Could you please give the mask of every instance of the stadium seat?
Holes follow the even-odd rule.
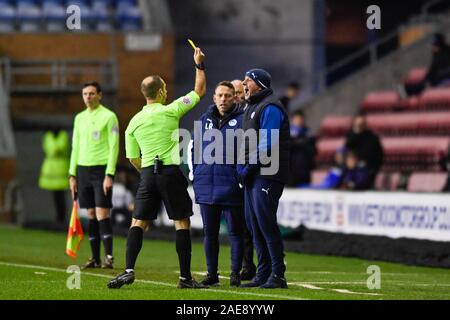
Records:
[[[326,116],[322,122],[320,127],[319,134],[320,137],[324,136],[328,137],[339,136],[346,134],[346,132],[350,130],[351,126],[352,118],[349,116]]]
[[[450,135],[450,112],[426,112],[420,113],[416,112],[414,113],[402,113],[372,114],[367,116],[367,121],[368,127],[377,133],[384,136],[393,135]]]
[[[124,4],[122,7],[120,2],[116,13],[118,23],[120,30],[125,31],[136,31],[141,29],[142,22],[141,17],[140,9],[136,6],[131,6]]]
[[[443,109],[450,110],[450,88],[432,88],[424,91],[419,98],[419,102],[420,108],[430,110],[434,109],[438,109],[442,110]]]
[[[425,137],[386,137],[381,139],[385,155],[383,168],[389,170],[407,171],[420,170],[438,171],[442,169],[440,164],[448,153],[450,141],[450,137]],[[316,158],[317,163],[322,167],[332,164],[335,152],[338,148],[342,146],[345,142],[343,138],[327,138],[325,139],[320,139],[317,144],[318,154]]]
[[[44,3],[43,8],[43,14],[45,19],[46,29],[48,31],[62,31],[66,30],[66,18],[67,20],[66,8],[62,5],[51,0],[51,1]]]
[[[388,191],[395,191],[399,189],[401,177],[401,173],[399,172],[389,172],[383,171],[379,173],[378,173],[376,177],[375,184],[375,189],[381,191],[383,190]]]
[[[366,112],[377,112],[390,111],[396,109],[400,106],[400,99],[399,95],[397,91],[392,90],[390,91],[384,91],[372,92],[368,93],[361,103],[361,109]]]
[[[418,67],[411,69],[403,81],[405,89],[408,95],[416,95],[420,93],[424,88],[425,86],[424,82],[423,82],[427,73],[427,68],[421,67]]]
[[[414,172],[410,177],[408,182],[408,186],[407,190],[410,192],[440,192],[443,188],[446,182],[447,178],[447,172]]]
[[[4,3],[0,3],[0,32],[10,32],[14,31],[15,27],[16,11],[14,7],[9,4]]]
[[[17,4],[17,19],[19,23],[21,31],[30,32],[36,32],[41,30],[41,25],[43,18],[42,11],[40,7],[30,2],[26,2],[22,0]]]

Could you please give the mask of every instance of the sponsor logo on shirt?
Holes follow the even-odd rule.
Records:
[[[92,139],[95,140],[99,140],[100,138],[100,131],[96,130],[92,132]]]
[[[205,124],[205,130],[211,130],[213,127],[213,123],[211,119],[207,118],[206,120],[207,122]]]

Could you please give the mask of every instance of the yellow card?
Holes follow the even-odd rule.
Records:
[[[188,39],[189,44],[190,44],[195,51],[196,47],[192,40],[190,39]]]

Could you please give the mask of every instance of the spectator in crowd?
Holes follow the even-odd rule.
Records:
[[[323,181],[318,185],[314,186],[313,184],[312,188],[317,189],[337,189],[341,186],[344,175],[346,170],[345,163],[346,151],[344,147],[337,149],[335,155],[334,162]]]
[[[443,34],[437,33],[434,37],[432,45],[432,61],[427,73],[425,80],[426,84],[433,86],[450,86],[450,47],[446,42],[445,38]]]
[[[114,224],[122,226],[127,229],[131,223],[131,214],[134,207],[134,198],[130,190],[128,190],[126,186],[127,180],[127,174],[125,170],[120,170],[117,174],[113,185],[112,200],[113,207],[112,210],[112,220]]]
[[[56,211],[56,222],[60,224],[65,224],[66,208],[66,190],[70,187],[67,178],[67,173],[69,169],[69,140],[67,132],[64,130],[51,129],[44,134],[42,147],[45,154],[44,160],[42,164],[39,180],[39,188],[46,190],[53,192],[52,193]]]
[[[289,112],[290,104],[291,101],[300,94],[301,88],[300,84],[298,82],[292,81],[294,82],[289,83],[285,90],[284,94],[280,99],[281,102],[287,111]]]
[[[345,190],[350,190],[359,191],[366,190],[370,189],[371,185],[370,186],[369,172],[364,161],[360,161],[358,157],[357,152],[350,150],[346,152],[345,161],[345,171],[340,189]]]
[[[291,166],[288,186],[296,187],[311,183],[311,172],[315,166],[314,158],[317,152],[315,142],[315,138],[310,135],[310,131],[306,124],[306,119],[304,113],[300,110],[298,110],[292,114],[290,124],[291,145],[290,160]]]
[[[384,155],[383,149],[379,138],[377,135],[367,128],[366,119],[363,114],[358,114],[353,119],[351,131],[346,135],[345,149],[354,151],[359,160],[364,163],[368,171],[368,181],[369,188],[373,188],[376,176],[380,169],[383,163]]]

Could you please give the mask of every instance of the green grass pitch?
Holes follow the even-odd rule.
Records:
[[[114,238],[114,250],[116,261],[115,270],[106,270],[96,269],[81,273],[81,289],[69,290],[66,285],[69,275],[66,270],[69,265],[85,263],[90,254],[87,237],[83,240],[78,258],[74,261],[64,253],[66,234],[21,229],[9,226],[0,226],[0,299],[178,299],[221,300],[298,299],[450,299],[450,271],[445,269],[417,267],[376,261],[368,261],[354,258],[308,255],[288,252],[286,256],[287,268],[286,277],[290,288],[285,290],[243,289],[229,287],[228,279],[230,263],[228,246],[221,246],[219,266],[222,277],[220,286],[203,290],[181,290],[176,288],[178,264],[174,243],[161,241],[146,240],[137,262],[137,280],[132,286],[124,286],[119,291],[106,288],[109,278],[122,271],[124,266],[125,246],[125,239],[120,237]],[[196,278],[201,279],[201,272],[205,272],[205,260],[202,245],[196,242],[193,246],[192,269]],[[368,265],[378,265],[381,270],[381,289],[367,289],[367,280],[370,275],[366,273]]]

